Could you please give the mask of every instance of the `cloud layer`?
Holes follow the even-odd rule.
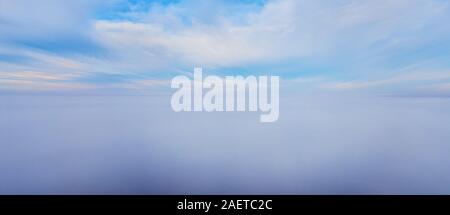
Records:
[[[106,2],[86,1],[69,1],[64,4],[58,1],[47,0],[39,3],[0,1],[0,45],[0,70],[3,82],[10,82],[7,75],[14,72],[33,71],[56,77],[51,82],[62,84],[74,84],[96,88],[104,86],[127,86],[140,80],[155,80],[168,79],[176,74],[190,72],[194,66],[203,66],[211,73],[224,74],[231,70],[241,74],[257,74],[266,71],[278,73],[286,80],[321,77],[321,82],[316,84],[317,88],[331,90],[333,85],[340,89],[376,88],[386,81],[413,72],[425,77],[428,72],[450,70],[450,65],[446,59],[450,53],[450,27],[447,21],[450,17],[450,10],[448,1],[433,0],[359,1],[344,0],[340,1],[275,0],[271,1],[175,1],[124,1],[118,0]],[[11,79],[47,84],[49,80],[29,80],[26,76],[16,77]],[[411,89],[432,89],[417,81],[419,85],[410,85]],[[429,84],[448,84],[448,78],[440,78]],[[59,80],[60,73],[71,73],[71,80]]]

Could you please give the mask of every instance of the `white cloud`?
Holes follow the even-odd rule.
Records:
[[[169,71],[177,73],[182,69],[198,66],[209,68],[219,68],[240,66],[249,67],[266,63],[279,63],[287,60],[294,61],[318,62],[324,65],[331,64],[341,65],[350,71],[363,74],[367,80],[328,84],[331,88],[348,89],[356,89],[380,86],[408,81],[388,73],[384,75],[374,75],[367,70],[383,71],[376,67],[399,49],[413,47],[444,38],[450,33],[446,23],[450,15],[448,2],[436,0],[404,0],[354,1],[350,0],[334,1],[282,0],[268,1],[264,6],[230,4],[225,1],[213,2],[184,1],[180,3],[165,6],[154,3],[143,6],[139,4],[131,6],[132,11],[119,14],[124,19],[108,20],[94,20],[91,12],[98,1],[67,1],[47,0],[38,2],[18,0],[13,2],[0,0],[0,43],[5,42],[4,38],[44,38],[48,36],[75,34],[75,38],[87,35],[107,50],[99,56],[75,55],[62,55],[55,53],[23,48],[0,49],[0,54],[13,54],[30,58],[33,62],[0,62],[0,72],[29,71],[45,72],[50,77],[61,77],[62,73],[72,74],[72,77],[86,77],[98,74],[115,74],[139,77],[145,80]],[[321,80],[297,80],[297,84],[302,83],[317,84],[328,79],[326,73],[318,72],[314,76]],[[142,82],[135,82],[123,79],[125,85],[143,86]]]
[[[78,90],[91,89],[96,88],[94,85],[82,83],[67,83],[47,81],[45,79],[44,81],[40,80],[24,80],[4,79],[0,79],[0,89],[12,90]]]
[[[193,23],[183,24],[183,9],[173,5],[166,10],[150,10],[149,14],[132,15],[143,18],[137,22],[123,21],[98,21],[95,26],[99,39],[103,41],[105,45],[128,54],[134,51],[133,58],[137,55],[146,56],[152,61],[170,63],[176,62],[184,65],[227,66],[233,66],[272,61],[277,61],[288,58],[322,58],[330,55],[349,54],[356,54],[365,51],[364,55],[376,55],[380,48],[390,48],[407,43],[414,42],[410,34],[427,27],[429,20],[441,16],[449,4],[441,1],[407,0],[391,1],[386,0],[378,1],[341,1],[337,2],[280,0],[267,3],[262,9],[249,12],[238,20],[229,18],[223,12],[209,19],[218,21],[212,22],[197,20]],[[383,45],[377,48],[375,53],[369,53],[381,40]]]
[[[323,84],[324,88],[332,89],[345,90],[351,90],[367,88],[399,84],[408,84],[412,87],[414,87],[414,84],[426,82],[431,81],[444,81],[450,79],[450,71],[417,71],[408,73],[396,75],[392,77],[377,80],[357,81],[348,81],[331,83],[327,83]]]
[[[43,38],[57,34],[76,34],[85,33],[93,13],[95,5],[100,5],[98,0],[69,0],[65,1],[55,0],[42,0],[38,1],[18,0],[11,1],[9,0],[0,0],[0,31],[2,34],[0,38],[4,37],[17,38]]]

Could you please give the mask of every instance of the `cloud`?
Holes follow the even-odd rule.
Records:
[[[97,86],[83,83],[69,83],[55,82],[50,80],[44,79],[39,80],[19,79],[6,79],[0,78],[0,89],[7,90],[31,90],[35,91],[52,90],[80,90],[93,89]]]
[[[429,21],[443,14],[447,6],[446,2],[415,0],[413,4],[409,1],[383,1],[374,3],[370,1],[345,1],[337,3],[309,1],[282,0],[269,2],[260,9],[249,12],[236,19],[228,18],[228,14],[209,15],[206,21],[196,19],[187,23],[183,19],[189,15],[184,14],[186,5],[172,5],[166,9],[150,10],[139,15],[133,14],[141,19],[134,22],[126,21],[97,21],[96,29],[106,43],[115,48],[129,49],[131,47],[140,47],[140,53],[162,53],[161,58],[177,59],[183,64],[199,64],[216,67],[243,65],[251,63],[255,64],[266,61],[277,61],[288,58],[319,58],[329,55],[337,55],[341,53],[352,54],[359,54],[364,50],[364,55],[379,55],[380,49],[390,49],[396,46],[410,43],[412,39],[409,33],[415,33],[429,26]],[[208,20],[218,20],[212,23]]]
[[[46,80],[50,81],[61,80],[68,80],[72,75],[73,74],[68,74],[52,75],[48,73],[44,72],[32,71],[16,71],[12,72],[3,72],[0,74],[0,78],[3,79],[11,79],[15,80],[19,79],[32,80]]]
[[[138,79],[147,80],[152,79],[157,80],[170,78],[177,74],[191,71],[194,66],[202,66],[212,73],[217,73],[230,68],[245,71],[243,75],[260,73],[261,67],[282,72],[289,66],[287,78],[310,78],[302,76],[303,72],[335,82],[344,79],[336,88],[348,88],[357,89],[398,83],[395,72],[399,68],[438,57],[441,68],[428,68],[444,70],[448,68],[444,56],[450,53],[450,30],[446,21],[450,18],[449,2],[436,0],[360,1],[311,1],[303,0],[243,1],[184,1],[166,2],[152,1],[148,2],[115,0],[103,2],[93,1],[66,1],[47,0],[37,3],[20,0],[13,3],[0,0],[0,44],[7,48],[0,49],[0,71],[35,71],[53,73],[64,72],[80,75],[72,81],[94,84],[113,84],[103,82],[121,77],[124,86],[133,84]],[[302,64],[312,65],[309,71],[302,71]],[[319,70],[314,67],[327,68]]]
[[[248,112],[223,113],[215,112],[205,114],[187,113],[183,114],[172,112],[166,96],[20,96],[2,95],[0,102],[0,172],[1,194],[239,194],[450,194],[450,158],[449,154],[450,100],[446,98],[422,99],[382,97],[362,97],[299,95],[280,100],[282,109],[279,122],[263,125],[258,122],[259,114]]]
[[[26,47],[62,53],[70,53],[74,52],[88,54],[95,54],[92,52],[100,49],[91,38],[91,22],[93,22],[96,7],[108,5],[108,3],[102,3],[96,0],[91,1],[85,0],[72,0],[64,1],[52,0],[34,1],[20,0],[14,1],[0,0],[0,44],[5,45],[13,45],[21,47]]]
[[[450,71],[435,72],[431,71],[425,71],[427,72],[420,71],[422,72],[417,72],[398,75],[388,78],[379,80],[361,81],[352,81],[335,83],[327,86],[337,89],[343,89],[343,90],[364,88],[375,87],[386,85],[392,85],[396,84],[405,83],[411,84],[411,82],[416,82],[437,81],[441,81],[450,79]]]

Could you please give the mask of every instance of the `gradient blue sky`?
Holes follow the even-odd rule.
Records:
[[[111,89],[149,89],[166,85],[174,75],[191,73],[194,66],[202,66],[207,74],[238,74],[242,75],[275,74],[282,76],[284,85],[320,91],[344,91],[396,95],[421,95],[446,96],[450,94],[450,0],[397,0],[361,1],[349,0],[323,1],[291,0],[202,1],[198,0],[176,1],[156,1],[122,0],[100,1],[76,0],[61,1],[57,0],[29,1],[23,0],[0,0],[0,90],[12,91],[21,90],[37,91]]]

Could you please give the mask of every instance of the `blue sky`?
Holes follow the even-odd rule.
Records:
[[[155,87],[164,86],[176,75],[190,73],[194,66],[202,66],[207,74],[233,75],[279,74],[287,85],[297,88],[308,88],[316,91],[345,92],[366,92],[378,94],[437,95],[450,95],[450,6],[450,2],[445,0],[404,0],[358,1],[350,0],[328,1],[287,0],[227,1],[203,1],[197,0],[159,1],[119,0],[103,1],[71,0],[67,1],[47,0],[37,2],[21,0],[13,1],[0,0],[0,90],[28,90],[35,91],[117,89],[137,89],[150,90]]]

